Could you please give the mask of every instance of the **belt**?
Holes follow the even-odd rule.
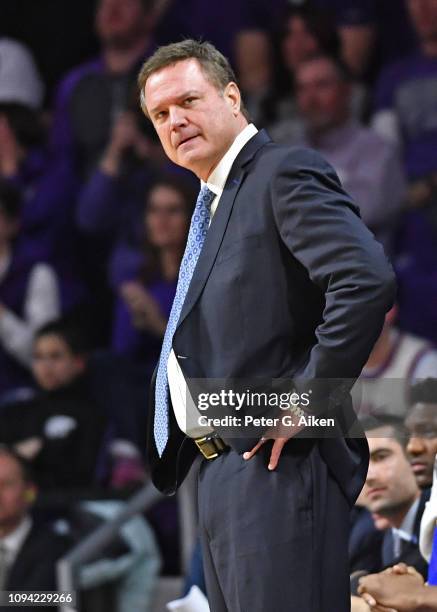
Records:
[[[208,460],[212,460],[216,458],[225,452],[230,447],[214,432],[203,437],[194,439],[195,443],[204,457]]]

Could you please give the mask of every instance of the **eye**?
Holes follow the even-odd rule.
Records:
[[[163,120],[167,116],[167,112],[165,111],[160,111],[156,113],[155,113],[154,117],[155,121],[159,121]]]
[[[189,97],[184,100],[184,104],[185,106],[190,105],[195,101],[195,97],[191,97],[193,96]]]

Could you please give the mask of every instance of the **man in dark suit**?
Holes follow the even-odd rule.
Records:
[[[37,525],[30,516],[29,510],[35,495],[35,488],[28,474],[26,466],[19,456],[5,446],[0,446],[0,591],[56,591],[55,567],[56,562],[67,550],[68,540],[54,533],[49,527]],[[16,607],[0,606],[2,610],[27,610],[29,607]]]
[[[168,158],[195,173],[201,180],[201,189],[194,212],[160,360],[152,386],[148,448],[154,484],[168,494],[174,493],[200,451],[205,457],[199,473],[199,522],[208,596],[212,612],[264,611],[346,612],[350,607],[347,546],[349,511],[363,484],[369,455],[365,438],[328,437],[296,437],[273,428],[264,432],[261,440],[227,436],[225,430],[196,426],[186,382],[195,379],[229,379],[282,378],[291,380],[352,379],[358,376],[381,329],[386,310],[393,303],[394,277],[382,250],[360,220],[356,207],[344,192],[333,169],[314,151],[277,146],[266,133],[249,124],[234,76],[225,58],[211,45],[188,40],[161,48],[144,64],[139,77],[142,108],[153,123]],[[348,430],[347,409],[337,413],[336,431]],[[290,406],[291,417],[297,420],[302,413]],[[331,396],[326,395],[326,406],[336,405]]]
[[[372,514],[377,528],[385,530],[380,552],[381,563],[378,571],[401,562],[414,566],[423,576],[427,576],[428,567],[419,550],[419,534],[421,518],[430,493],[430,489],[420,491],[406,453],[406,438],[402,420],[388,416],[381,416],[376,423],[370,424],[370,419],[362,422],[368,438],[370,450],[370,459],[368,473],[361,497],[362,502]],[[371,567],[364,566],[359,569],[372,571]]]

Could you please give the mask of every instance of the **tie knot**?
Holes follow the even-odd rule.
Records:
[[[198,200],[201,204],[209,209],[210,209],[211,204],[215,196],[214,192],[210,190],[206,184],[201,188],[201,189],[198,196]]]

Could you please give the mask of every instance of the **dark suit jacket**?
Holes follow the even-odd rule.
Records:
[[[402,562],[408,565],[415,567],[418,572],[426,579],[428,574],[428,564],[422,556],[419,547],[419,543],[420,525],[426,502],[430,499],[430,489],[427,489],[422,492],[415,518],[413,532],[413,542],[404,543],[401,554],[396,559],[393,555],[393,538],[391,529],[386,531],[384,535],[384,539],[382,545],[382,557],[383,569]]]
[[[57,590],[55,569],[56,563],[66,552],[69,546],[68,539],[54,533],[52,529],[47,526],[39,526],[34,523],[19,552],[8,574],[5,590],[12,591],[50,591]],[[29,607],[1,607],[1,610],[29,610]],[[55,610],[55,607],[40,607],[40,609]]]
[[[343,189],[333,169],[315,151],[276,145],[263,130],[252,138],[241,151],[233,165],[207,235],[183,308],[173,340],[173,348],[186,378],[249,378],[254,377],[357,378],[381,330],[385,313],[392,303],[394,294],[394,276],[381,247],[360,220],[357,208]],[[152,380],[149,413],[148,451],[154,485],[168,494],[174,493],[198,452],[194,442],[180,431],[170,408],[170,437],[161,459],[157,454],[153,433],[154,407],[154,384]],[[320,453],[350,501],[354,500],[362,486],[367,469],[368,449],[366,440],[337,438],[319,440]],[[228,443],[240,452],[244,449],[235,440],[229,438]],[[250,440],[242,440],[245,449],[250,448]]]

